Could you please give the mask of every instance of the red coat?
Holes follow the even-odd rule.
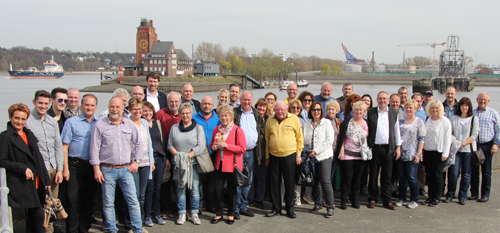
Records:
[[[170,111],[168,107],[162,109],[158,111],[155,117],[155,119],[160,121],[161,123],[162,131],[165,144],[166,145],[168,140],[171,127],[175,124],[180,122],[181,120],[180,114],[176,115],[173,115]]]
[[[224,149],[223,155],[222,166],[222,170],[220,168],[221,159],[220,156],[220,150],[215,151],[215,169],[224,172],[230,173],[234,172],[234,156],[236,153],[236,160],[238,168],[241,170],[243,169],[243,155],[246,151],[247,146],[244,131],[235,124],[232,129],[225,141],[227,144],[227,148]],[[212,140],[209,147],[213,147],[215,136],[219,131],[219,127],[216,127],[214,131],[212,136]],[[235,145],[235,133],[237,130],[237,145]]]

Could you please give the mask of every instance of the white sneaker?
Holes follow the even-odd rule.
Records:
[[[191,216],[193,224],[198,225],[202,224],[201,223],[200,219],[199,218],[198,213],[192,213]]]
[[[411,209],[413,209],[417,207],[418,207],[418,203],[417,203],[413,201],[407,206],[407,207]]]
[[[176,224],[181,225],[183,225],[185,223],[186,219],[186,214],[184,213],[185,214],[180,214],[178,220],[177,219]]]
[[[402,206],[407,204],[402,200],[400,200],[396,202],[395,205],[395,206],[399,207],[403,207]]]
[[[301,205],[301,200],[300,196],[296,197],[298,196],[295,196],[294,204],[297,206]]]

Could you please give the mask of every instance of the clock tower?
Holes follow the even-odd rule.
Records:
[[[140,25],[137,29],[136,42],[136,63],[138,67],[142,67],[142,61],[143,57],[145,57],[151,49],[152,45],[152,43],[158,41],[157,35],[153,26],[153,20],[148,21],[148,20],[144,18],[142,19],[141,20]]]

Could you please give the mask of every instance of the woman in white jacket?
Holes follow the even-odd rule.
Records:
[[[429,117],[425,123],[426,129],[426,136],[424,146],[423,162],[425,160],[425,168],[427,177],[428,189],[428,199],[421,204],[432,206],[439,206],[443,188],[443,169],[445,162],[449,156],[451,143],[452,127],[450,122],[444,115],[444,108],[442,103],[436,99],[427,104],[426,108],[426,112]]]
[[[315,158],[315,173],[313,191],[314,207],[311,212],[316,212],[321,209],[322,197],[322,191],[323,191],[326,204],[327,204],[327,212],[326,217],[330,217],[333,216],[334,206],[333,208],[334,200],[333,190],[330,178],[331,174],[333,154],[333,150],[332,146],[334,139],[334,131],[331,122],[324,118],[323,109],[320,102],[314,102],[309,109],[308,116],[310,120],[304,123],[303,130],[304,128],[304,145],[310,149],[309,157]]]

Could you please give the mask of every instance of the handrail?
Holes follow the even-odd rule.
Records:
[[[13,230],[11,224],[12,223],[11,218],[12,218],[11,214],[9,210],[8,199],[9,188],[7,187],[6,172],[5,168],[0,168],[0,193],[1,215],[1,223],[0,232],[2,233],[13,232]]]

